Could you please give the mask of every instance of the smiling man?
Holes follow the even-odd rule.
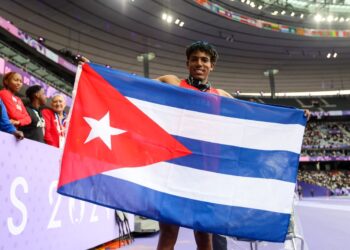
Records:
[[[156,79],[159,81],[184,88],[215,94],[226,97],[233,98],[230,94],[223,90],[214,88],[209,81],[210,72],[213,71],[218,58],[218,54],[215,48],[209,43],[201,41],[197,41],[189,46],[186,50],[187,61],[186,63],[189,73],[188,78],[182,80],[173,75],[165,75]],[[179,226],[160,222],[160,233],[157,250],[173,250],[178,236]],[[195,238],[198,250],[206,250],[219,249],[221,250],[226,249],[226,238],[216,235],[215,235],[213,239],[211,234],[203,232],[194,231]]]
[[[211,85],[208,78],[211,71],[213,71],[218,58],[218,54],[215,48],[211,44],[202,41],[198,41],[190,45],[186,50],[187,61],[186,63],[189,73],[188,79],[180,80],[177,76],[173,75],[165,75],[156,79],[162,82],[185,88],[200,91],[216,94],[223,96],[232,98],[232,96],[227,92],[221,89],[216,89],[213,87]]]

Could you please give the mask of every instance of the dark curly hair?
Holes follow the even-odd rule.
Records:
[[[193,43],[186,48],[186,52],[187,60],[189,60],[191,54],[194,52],[200,50],[198,51],[204,52],[210,55],[210,59],[211,63],[215,64],[217,62],[219,55],[218,57],[218,53],[214,46],[207,42],[203,41],[198,41]]]
[[[33,101],[35,97],[35,94],[39,92],[42,88],[40,85],[32,85],[34,86],[30,86],[26,91],[26,95],[28,99],[29,97],[30,101]]]

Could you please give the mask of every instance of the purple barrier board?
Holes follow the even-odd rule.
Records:
[[[60,195],[56,192],[57,188],[61,150],[47,145],[26,139],[17,142],[13,135],[0,132],[0,202],[1,206],[0,219],[0,249],[39,249],[72,250],[87,249],[117,238],[119,231],[115,221],[114,210]],[[133,230],[133,216],[129,216],[130,225]]]
[[[303,197],[308,197],[325,196],[329,196],[330,194],[330,190],[325,187],[323,187],[316,185],[308,183],[302,181],[298,183],[302,188]]]
[[[300,158],[300,162],[310,162],[327,161],[350,161],[350,156],[301,156]]]

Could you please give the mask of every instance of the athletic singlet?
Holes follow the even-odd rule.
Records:
[[[185,79],[181,80],[181,81],[179,85],[179,87],[195,90],[200,91],[200,90],[195,87],[188,84],[186,79]],[[207,91],[205,92],[210,93],[214,94],[219,95],[219,94],[218,90],[212,87],[209,87],[211,88]]]

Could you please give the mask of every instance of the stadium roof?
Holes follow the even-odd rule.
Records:
[[[3,0],[0,7],[0,15],[11,21],[22,30],[34,37],[44,37],[47,45],[58,50],[67,48],[76,54],[82,54],[95,62],[141,75],[143,74],[143,64],[136,59],[140,54],[152,52],[156,55],[150,63],[150,78],[165,74],[173,74],[183,77],[187,76],[184,51],[186,46],[196,40],[203,40],[213,43],[218,49],[220,57],[211,79],[215,86],[231,92],[270,92],[269,77],[263,75],[266,70],[277,69],[279,73],[275,75],[276,92],[335,90],[350,89],[350,37],[321,37],[305,35],[308,31],[296,34],[289,32],[283,32],[283,27],[311,27],[300,21],[285,20],[285,18],[257,15],[255,10],[251,12],[251,17],[289,26],[279,26],[279,30],[274,29],[275,25],[270,30],[243,23],[243,19],[239,21],[220,15],[220,9],[208,9],[203,4],[213,4],[207,1],[179,0],[88,0],[81,1],[67,0],[54,1],[45,0],[35,1]],[[238,4],[234,5],[230,0],[214,1],[225,10],[243,14],[249,17],[249,9]],[[169,23],[162,19],[163,14],[171,15],[173,20]],[[326,27],[332,29],[332,23]],[[347,29],[344,25],[339,29]],[[180,27],[181,21],[185,24]],[[178,24],[174,23],[179,18]],[[336,52],[338,57],[333,57]]]

